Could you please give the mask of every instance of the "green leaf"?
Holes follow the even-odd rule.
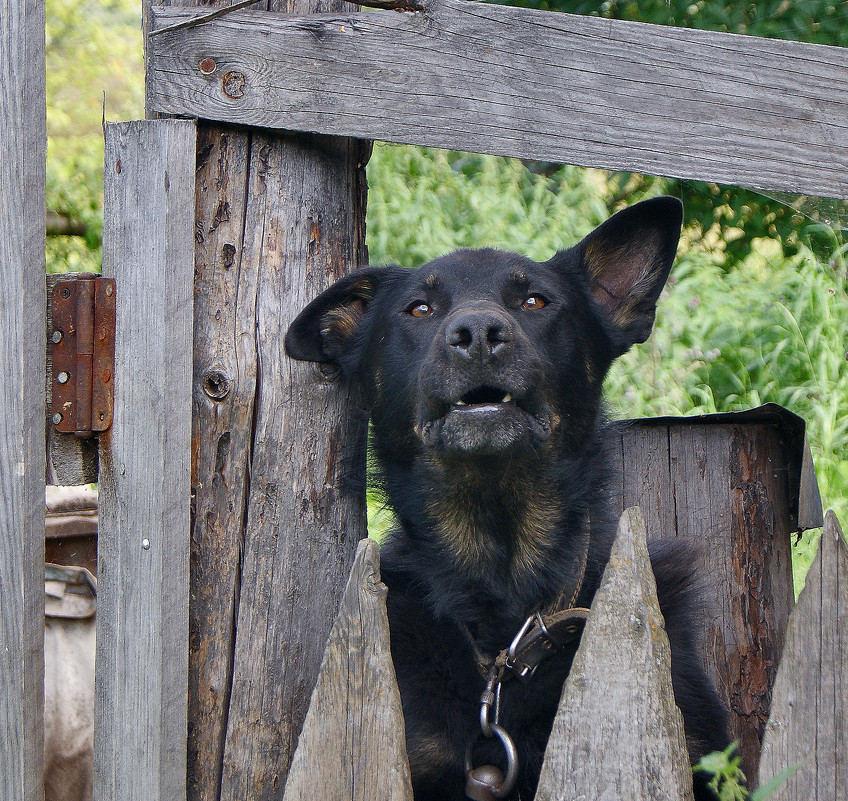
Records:
[[[753,792],[750,797],[750,801],[764,801],[772,794],[801,767],[809,760],[809,756],[801,761],[788,767],[774,777],[767,783]]]

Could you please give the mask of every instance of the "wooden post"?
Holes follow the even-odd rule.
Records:
[[[623,512],[615,542],[563,692],[543,764],[536,800],[625,798],[640,801],[692,801],[692,779],[681,714],[674,701],[671,674],[671,652],[656,594],[656,586],[647,549],[644,517],[637,507]]]
[[[279,798],[359,538],[365,535],[364,462],[366,423],[351,393],[312,365],[291,363],[282,353],[283,334],[293,317],[312,297],[351,269],[368,261],[364,243],[366,143],[346,139],[278,134],[200,123],[198,132],[195,243],[194,371],[192,449],[193,525],[191,543],[188,796],[193,801]],[[273,10],[305,13],[351,9],[345,2],[270,2]],[[227,5],[187,0],[194,6]]]
[[[0,796],[6,801],[36,801],[43,796],[43,672],[44,430],[45,186],[46,123],[45,118],[44,4],[39,0],[0,0],[0,239],[0,262],[5,286],[0,294],[0,533],[0,678]]]
[[[700,545],[707,614],[702,635],[704,665],[729,706],[732,738],[739,740],[743,771],[755,777],[762,735],[769,714],[771,694],[793,597],[790,533],[798,529],[800,518],[815,526],[816,511],[800,503],[804,449],[803,420],[771,404],[749,412],[693,418],[661,418],[627,422],[621,426],[619,508],[637,504],[643,509],[651,537],[685,537]]]
[[[105,151],[103,272],[116,280],[117,304],[114,415],[112,428],[100,436],[99,578],[95,707],[95,797],[100,801],[178,801],[185,797],[190,471],[191,349],[195,124],[188,121],[146,121],[107,125]]]
[[[789,622],[785,645],[774,689],[771,715],[765,732],[759,772],[760,787],[793,765],[800,768],[770,796],[771,801],[794,801],[802,798],[811,801],[842,801],[848,792],[848,625],[848,550],[835,514],[828,511],[818,551]]]
[[[366,538],[360,543],[340,609],[329,638],[316,685],[286,785],[284,801],[324,801],[329,798],[350,801],[412,801],[411,779],[405,744],[404,722],[399,691],[390,652],[389,627],[385,601],[387,589],[380,581],[378,545]]]

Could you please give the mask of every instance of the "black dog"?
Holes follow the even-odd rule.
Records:
[[[491,250],[453,252],[417,269],[365,267],[342,279],[307,306],[288,331],[285,348],[293,358],[337,363],[344,375],[360,382],[371,411],[375,448],[387,495],[401,525],[382,547],[383,578],[387,585],[393,657],[401,691],[416,801],[465,798],[466,764],[510,766],[499,731],[514,740],[518,772],[510,798],[532,799],[562,687],[578,643],[581,609],[590,605],[608,556],[614,527],[605,488],[607,465],[601,403],[602,383],[612,360],[651,333],[657,300],[671,268],[681,228],[681,204],[672,197],[641,202],[615,215],[575,246],[540,264],[513,253]],[[673,542],[652,546],[652,560],[671,645],[675,696],[683,713],[691,760],[727,744],[725,713],[698,660],[693,639],[692,554]],[[488,681],[491,691],[484,724],[495,722],[494,691],[499,693],[496,737],[480,736],[481,698]],[[528,627],[510,660],[505,653],[527,621]],[[545,636],[533,615],[537,613],[558,632]],[[521,671],[533,674],[528,681],[510,678]],[[702,783],[695,797],[712,798]],[[498,775],[483,781],[498,788]]]

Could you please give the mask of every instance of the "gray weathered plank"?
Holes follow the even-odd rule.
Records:
[[[258,373],[255,337],[258,263],[243,259],[245,208],[248,203],[246,175],[252,139],[251,134],[198,125],[195,222],[194,385],[192,419],[192,488],[195,504],[191,542],[191,586],[190,605],[188,798],[194,801],[211,801],[218,798],[232,672],[239,578],[245,533],[245,511],[249,489],[248,470]]]
[[[318,679],[287,780],[284,801],[323,801],[329,797],[351,801],[412,801],[411,779],[405,745],[405,732],[400,697],[390,652],[388,619],[385,605],[386,587],[380,582],[378,545],[366,538],[360,543],[348,583],[324,655]]]
[[[835,513],[828,511],[818,551],[790,620],[774,691],[771,714],[765,732],[758,779],[761,786],[791,766],[801,763],[801,768],[770,797],[771,801],[843,801],[848,795],[848,624],[848,551]]]
[[[692,798],[692,780],[681,714],[674,701],[670,668],[672,655],[656,595],[656,586],[648,555],[644,519],[639,508],[629,508],[621,516],[617,537],[570,673],[566,681],[546,753],[536,800],[629,798],[635,801],[679,801]]]
[[[149,103],[157,111],[258,126],[310,131],[719,182],[757,188],[848,198],[848,102],[832,88],[848,84],[848,49],[619,21],[454,0],[429,0],[423,12],[382,11],[302,17],[236,12],[203,24],[149,37]],[[154,28],[191,20],[198,12],[156,7]]]
[[[322,288],[364,260],[363,230],[364,204],[360,145],[350,140],[315,137],[282,138],[255,133],[251,140],[244,236],[239,245],[242,269],[256,270],[254,299],[239,298],[239,303],[255,303],[255,338],[249,341],[260,369],[248,460],[232,466],[232,474],[247,482],[244,546],[240,569],[232,677],[221,783],[221,799],[273,799],[281,791],[319,669],[327,636],[334,620],[358,542],[365,533],[364,466],[365,422],[355,390],[322,374],[314,365],[287,360],[282,348],[283,335],[299,310]]]
[[[45,297],[45,159],[44,6],[40,0],[0,0],[0,258],[4,285],[0,297],[0,531],[0,678],[0,797],[7,801],[36,801],[43,796],[43,705],[42,700],[43,650],[44,452],[44,389],[45,355],[43,342]]]
[[[117,305],[114,420],[112,428],[100,436],[100,510],[95,733],[95,793],[99,801],[176,801],[185,797],[190,477],[192,300],[194,222],[195,123],[186,121],[143,121],[106,126],[103,274],[116,279]]]

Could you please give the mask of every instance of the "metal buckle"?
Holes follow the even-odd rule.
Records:
[[[548,630],[540,613],[536,612],[527,619],[509,647],[505,665],[513,674],[523,681],[527,681],[533,676],[541,661],[529,663],[520,659],[521,654],[526,653],[540,638],[544,638],[556,650],[560,650],[561,645]]]
[[[505,667],[518,677],[524,680],[531,677],[536,667],[525,664],[517,662],[517,657],[520,647],[522,649],[534,641],[538,635],[532,636],[526,644],[523,641],[533,625],[536,615],[531,615],[526,620],[517,634],[514,638],[509,647],[505,663]]]

